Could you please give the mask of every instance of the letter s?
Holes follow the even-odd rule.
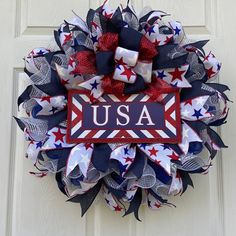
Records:
[[[126,119],[126,122],[125,123],[121,123],[117,117],[116,121],[117,125],[125,126],[126,125],[130,122],[130,120],[129,116],[121,111],[122,106],[123,107],[126,108],[126,111],[129,112],[129,106],[125,105],[120,105],[117,109],[117,111],[118,115]]]

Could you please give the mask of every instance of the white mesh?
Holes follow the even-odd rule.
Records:
[[[33,140],[37,141],[41,141],[45,139],[46,138],[46,134],[48,129],[48,126],[47,121],[39,120],[40,119],[28,118],[21,118],[20,120],[22,121],[25,126],[28,133]]]

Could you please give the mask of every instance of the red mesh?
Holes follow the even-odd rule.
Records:
[[[119,42],[118,38],[119,38],[118,34],[114,33],[106,33],[102,35],[98,40],[98,50],[101,51],[115,51],[118,46],[118,40]]]
[[[158,54],[157,49],[156,49],[154,44],[153,44],[144,36],[143,36],[140,43],[139,58],[139,60],[152,60],[154,56],[156,56]]]
[[[163,96],[161,96],[165,93],[169,93],[174,92],[178,89],[173,87],[166,82],[160,79],[158,79],[155,77],[153,77],[153,80],[151,84],[150,84],[148,89],[144,91],[144,93],[151,97],[154,101],[161,102],[163,98]]]
[[[102,81],[102,87],[104,91],[104,93],[109,94],[122,94],[124,89],[124,83],[120,81],[117,81],[108,76],[105,76]]]
[[[78,74],[95,74],[96,72],[96,61],[95,54],[93,52],[89,51],[83,51],[76,53],[74,56],[75,60],[77,64],[74,72]]]

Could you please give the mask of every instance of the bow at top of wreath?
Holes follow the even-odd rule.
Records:
[[[170,55],[172,50],[177,46],[176,42],[180,41],[184,34],[180,23],[176,22],[170,22],[170,26],[161,26],[160,22],[163,16],[168,15],[161,11],[152,11],[139,19],[129,6],[123,9],[119,8],[112,10],[109,7],[108,0],[102,6],[96,10],[89,10],[86,23],[78,17],[73,21],[65,22],[55,34],[56,40],[59,46],[66,52],[66,56],[69,58],[70,74],[79,75],[87,79],[83,82],[72,87],[80,87],[91,90],[91,102],[95,101],[104,92],[120,93],[129,94],[145,90],[152,82],[156,83],[155,79],[156,77],[153,71],[159,68],[160,61],[166,60],[165,68],[179,67],[186,63],[186,59],[187,51],[180,53],[175,53],[176,60],[173,65],[170,61],[171,57],[167,60],[166,55]],[[162,50],[162,54],[159,56],[159,47],[164,46],[170,44],[175,47],[167,47]],[[63,71],[58,68],[58,74],[64,79]],[[173,27],[177,28],[180,27],[176,35]],[[94,91],[98,84],[98,91]],[[93,73],[96,77],[90,78]],[[189,69],[185,67],[185,72]],[[182,85],[178,86],[175,87],[183,87]],[[66,85],[70,88],[72,86]]]

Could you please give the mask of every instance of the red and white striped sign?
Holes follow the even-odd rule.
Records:
[[[69,143],[85,143],[89,142],[94,143],[115,143],[119,142],[132,143],[177,143],[181,141],[180,105],[178,92],[163,94],[163,100],[159,103],[153,101],[148,95],[142,94],[133,94],[129,96],[119,96],[111,94],[106,94],[99,98],[97,103],[93,104],[90,103],[90,97],[87,91],[75,90],[77,91],[70,91],[68,105],[68,118],[67,141]]]

